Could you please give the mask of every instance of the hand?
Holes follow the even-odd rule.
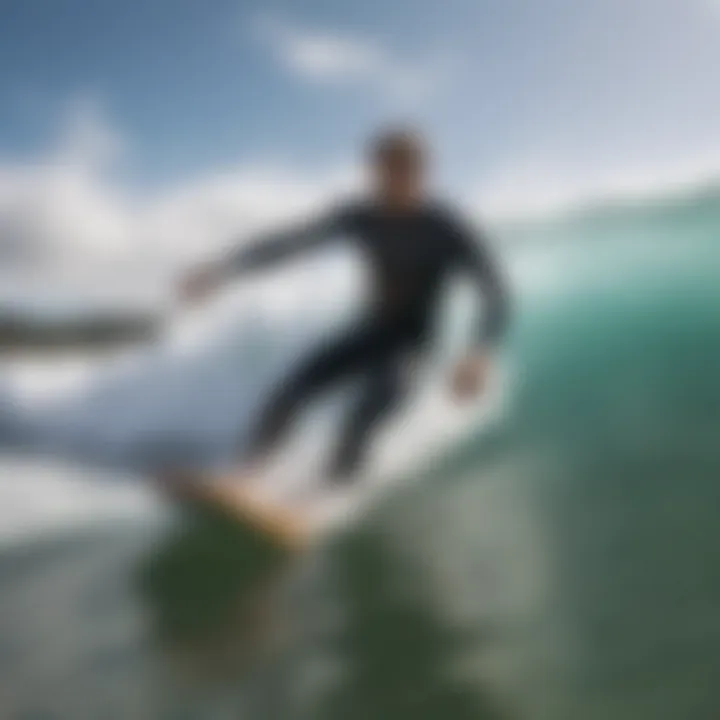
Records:
[[[201,302],[209,297],[220,285],[216,269],[213,266],[209,265],[202,265],[192,269],[183,276],[179,282],[178,291],[179,298],[186,303],[193,304]]]
[[[481,395],[485,388],[490,369],[490,359],[485,353],[476,353],[464,359],[456,366],[451,379],[451,389],[456,400],[463,401],[477,398]]]

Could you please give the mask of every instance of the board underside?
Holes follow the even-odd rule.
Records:
[[[188,505],[201,507],[215,511],[249,528],[273,543],[289,549],[302,549],[308,545],[315,535],[315,528],[309,517],[297,508],[290,508],[259,493],[252,487],[247,487],[231,476],[216,476],[211,473],[199,471],[183,471],[181,477],[179,473],[166,474],[161,479],[162,485],[169,489],[170,493]]]

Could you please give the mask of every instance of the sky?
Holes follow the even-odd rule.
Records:
[[[720,170],[720,88],[715,75],[720,62],[720,1],[711,0],[370,0],[361,3],[332,0],[123,0],[0,0],[0,261],[24,287],[127,285],[157,286],[178,265],[281,218],[316,207],[355,182],[359,150],[368,134],[384,122],[413,122],[427,134],[436,149],[438,185],[487,215],[520,213],[589,196],[707,180]]]

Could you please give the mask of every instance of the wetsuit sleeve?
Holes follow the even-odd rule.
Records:
[[[221,274],[227,277],[236,277],[267,269],[278,263],[318,248],[341,238],[343,234],[350,230],[352,213],[346,209],[340,209],[293,227],[277,232],[262,235],[232,251],[220,261],[218,269]]]
[[[507,281],[491,252],[489,243],[483,233],[463,222],[453,218],[450,222],[450,231],[453,237],[457,263],[462,271],[469,274],[475,281],[485,300],[485,311],[477,331],[477,343],[494,346],[504,337],[508,327],[510,315],[510,306],[509,289]]]

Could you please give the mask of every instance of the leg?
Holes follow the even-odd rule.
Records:
[[[372,326],[366,326],[350,333],[316,353],[303,363],[274,393],[261,416],[261,420],[250,444],[247,472],[250,476],[267,453],[271,452],[286,432],[295,413],[316,394],[334,383],[361,373],[377,362],[377,358],[388,354],[388,336]],[[307,530],[295,516],[271,507],[240,484],[246,475],[232,475],[205,482],[194,472],[168,472],[158,479],[176,497],[196,505],[204,505],[234,517],[248,520],[294,547],[304,542]]]
[[[336,452],[331,464],[331,477],[339,481],[347,480],[360,468],[371,440],[372,434],[389,415],[396,410],[406,395],[406,381],[403,377],[401,358],[390,358],[372,368],[365,378],[359,399],[349,415]]]
[[[332,344],[324,347],[304,361],[274,392],[261,414],[259,422],[248,449],[250,463],[254,464],[265,458],[284,438],[293,419],[300,410],[319,393],[338,382],[359,372],[381,352],[384,346],[384,337],[370,326],[348,333]]]
[[[369,432],[399,396],[399,363],[392,363],[387,359],[397,356],[397,343],[392,335],[368,327],[350,334],[310,358],[281,386],[268,403],[250,447],[250,468],[263,459],[264,454],[271,451],[287,429],[295,412],[318,392],[340,380],[362,374],[367,376],[363,398],[352,415],[335,465],[340,474],[351,472],[360,460]],[[173,493],[193,503],[204,505],[262,528],[292,548],[302,547],[310,538],[310,528],[294,514],[281,511],[239,486],[237,476],[224,477],[209,483],[199,482],[197,477],[172,474],[162,479],[175,488]]]

